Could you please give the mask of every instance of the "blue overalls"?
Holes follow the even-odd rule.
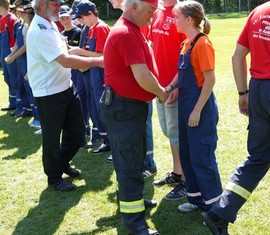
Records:
[[[26,53],[25,53],[16,59],[18,75],[18,83],[21,99],[21,103],[24,111],[26,115],[27,114],[31,115],[32,113],[35,114],[31,111],[34,109],[34,98],[32,92],[32,91],[29,85],[29,82],[24,79],[24,77],[27,73]],[[14,24],[18,24],[18,25],[15,29],[15,33],[16,41],[18,49],[20,49],[23,45],[24,47],[24,42],[22,32],[24,25],[18,21]]]
[[[9,39],[8,28],[10,21],[10,16],[9,14],[7,23],[6,30],[0,33],[1,43],[0,45],[1,49],[1,62],[4,76],[4,80],[8,86],[9,90],[9,107],[12,108],[16,108],[17,111],[22,111],[22,109],[19,91],[18,86],[17,70],[17,66],[15,62],[11,64],[6,64],[5,59],[11,52],[9,43]]]
[[[99,102],[101,97],[104,90],[104,68],[98,67],[93,67],[89,69],[90,75],[91,96],[92,111],[92,115],[93,121],[96,125],[98,129],[99,133],[103,140],[105,144],[109,144],[109,140],[107,130],[104,124],[102,123],[100,113]],[[89,39],[89,51],[95,52],[96,50],[96,36],[94,32],[94,36]]]
[[[73,83],[73,85],[77,88],[78,71],[77,69],[72,69],[71,72],[71,79]],[[76,43],[74,43],[74,40],[77,34],[76,30],[74,30],[73,33],[69,39],[68,37],[68,45],[73,46],[78,46],[78,42]]]
[[[93,121],[92,134],[91,132],[92,137],[92,141],[99,138],[99,134],[95,124],[92,117],[91,93],[90,84],[89,74],[89,70],[88,70],[84,72],[80,72],[78,69],[77,73],[77,77],[76,88],[78,92],[81,102],[83,113],[84,120],[86,127],[86,136],[90,136],[90,125],[89,120],[91,117],[92,123]],[[87,42],[87,38],[89,27],[85,25],[82,30],[81,33],[79,45],[80,48],[84,48],[86,46]]]
[[[199,34],[191,44],[186,54],[180,54],[178,75],[179,97],[178,107],[179,121],[179,145],[181,156],[181,161],[186,180],[187,198],[189,202],[196,205],[204,210],[209,210],[215,201],[217,201],[222,192],[221,183],[216,161],[215,152],[218,137],[216,128],[218,120],[218,111],[215,97],[213,91],[201,112],[201,116],[199,124],[197,127],[189,127],[188,124],[189,117],[198,100],[201,93],[201,87],[197,87],[196,79],[191,62],[191,51],[194,45],[200,36],[204,36],[203,34]]]

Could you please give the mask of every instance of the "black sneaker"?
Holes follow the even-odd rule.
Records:
[[[23,110],[16,110],[18,109],[15,110],[9,114],[11,115],[9,116],[12,116],[17,117],[15,116],[19,115],[23,113]]]
[[[65,191],[63,192],[71,191],[75,189],[75,186],[71,183],[69,183],[64,181],[60,181],[58,182],[53,184],[49,184],[49,186],[53,188],[57,191]]]
[[[100,154],[108,152],[111,150],[110,147],[111,146],[103,143],[102,143],[99,148],[93,151],[93,154]]]
[[[225,220],[221,218],[212,212],[208,211],[209,212],[202,212],[201,214],[204,221],[207,227],[209,228],[213,235],[229,235],[228,230],[228,221]]]
[[[75,168],[69,167],[67,168],[63,171],[63,172],[71,177],[75,177],[73,178],[78,177],[80,176],[80,172]]]
[[[144,179],[146,179],[157,174],[157,168],[155,167],[153,167],[147,170],[145,170],[144,169],[143,174]]]
[[[113,162],[113,158],[111,153],[108,158],[107,158],[105,162],[108,163],[112,163]]]
[[[162,186],[166,184],[172,185],[176,185],[180,183],[178,182],[181,182],[181,176],[175,175],[172,171],[171,173],[167,173],[167,175],[163,178],[159,180],[154,181],[153,184],[153,185],[158,186]]]
[[[182,198],[187,196],[187,194],[184,183],[182,182],[180,182],[177,186],[168,193],[165,198],[167,200],[178,200]]]

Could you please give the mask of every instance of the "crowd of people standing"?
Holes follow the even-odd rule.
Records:
[[[172,170],[165,177],[153,182],[153,186],[162,186],[166,184],[176,186],[165,196],[166,200],[176,200],[186,197],[187,201],[177,207],[180,212],[187,213],[200,209],[205,223],[214,235],[228,235],[228,223],[235,221],[237,212],[269,168],[269,156],[266,142],[268,122],[265,107],[260,109],[257,101],[251,102],[249,108],[247,98],[249,94],[247,83],[245,56],[251,51],[251,73],[250,94],[255,101],[263,89],[267,89],[269,76],[264,70],[260,72],[256,50],[269,51],[269,42],[258,35],[252,37],[247,24],[265,16],[263,21],[254,26],[258,32],[269,22],[269,3],[264,4],[253,11],[239,38],[233,59],[234,74],[239,94],[239,106],[242,114],[253,114],[250,119],[249,144],[250,157],[237,169],[223,194],[215,153],[217,142],[218,107],[213,90],[215,82],[215,52],[208,35],[211,29],[210,21],[206,16],[202,5],[196,1],[165,0],[161,3],[157,0],[110,0],[114,8],[119,8],[124,12],[111,29],[99,16],[96,5],[88,0],[75,0],[71,6],[61,6],[63,0],[16,0],[12,6],[8,0],[0,0],[0,16],[1,62],[5,81],[9,90],[9,104],[1,111],[11,111],[10,116],[25,117],[33,116],[33,121],[29,125],[37,129],[37,134],[42,134],[42,163],[50,187],[60,191],[70,191],[75,189],[74,184],[64,181],[63,174],[76,178],[81,174],[78,169],[71,167],[70,162],[80,147],[91,148],[96,147],[92,154],[112,152],[106,162],[113,162],[118,184],[117,198],[124,223],[130,234],[146,235],[160,233],[149,228],[145,219],[145,208],[156,206],[156,202],[143,198],[144,181],[158,172],[154,158],[153,134],[151,118],[152,114],[152,100],[155,99],[160,126],[170,145],[172,158]],[[256,180],[250,178],[251,173],[258,169]],[[264,127],[266,131],[258,134],[258,127]],[[266,54],[264,65],[269,65]],[[253,43],[258,39],[260,43]]]

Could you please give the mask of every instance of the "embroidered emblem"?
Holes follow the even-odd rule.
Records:
[[[42,30],[46,30],[48,28],[46,26],[42,24],[38,24],[39,28]]]

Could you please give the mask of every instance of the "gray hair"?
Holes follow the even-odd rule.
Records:
[[[142,1],[140,0],[123,0],[123,2],[121,4],[121,9],[124,11],[129,8],[135,3],[136,4],[141,8],[142,6]]]
[[[32,2],[32,6],[34,10],[35,13],[37,13],[40,9],[39,3],[42,1],[46,6],[48,4],[48,0],[33,0]]]

